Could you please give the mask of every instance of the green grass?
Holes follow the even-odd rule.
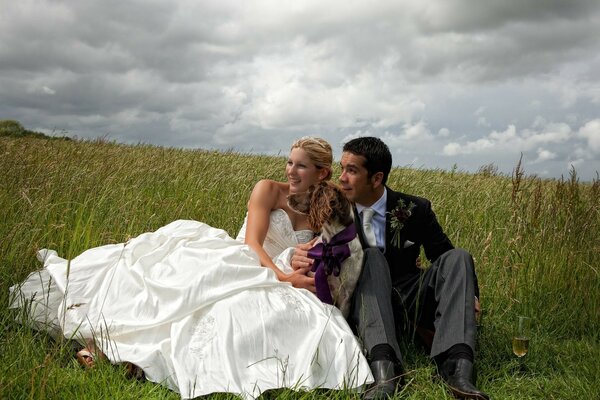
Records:
[[[83,371],[74,360],[73,343],[51,340],[43,334],[15,322],[15,315],[6,308],[9,287],[40,267],[34,252],[41,248],[53,248],[63,257],[73,257],[89,247],[120,242],[144,232],[154,230],[175,219],[196,219],[224,229],[234,236],[244,219],[246,203],[253,184],[260,178],[283,179],[284,158],[163,148],[144,145],[128,146],[100,141],[65,141],[34,138],[0,137],[0,303],[0,398],[31,399],[45,398],[176,399],[180,396],[156,384],[127,380],[123,368],[102,363],[95,370]],[[512,178],[484,169],[480,174],[395,168],[388,183],[394,188],[431,199],[439,219],[455,245],[469,249],[475,257],[484,311],[477,358],[478,386],[496,399],[568,399],[595,398],[600,391],[600,273],[600,182],[580,183],[574,171],[564,180],[544,180],[524,176],[518,165]],[[452,398],[434,376],[434,367],[418,348],[406,339],[402,344],[408,366],[407,384],[397,399],[435,399]],[[524,371],[510,351],[511,326],[519,313],[533,317],[536,325]],[[351,393],[315,391],[304,393],[282,390],[265,394],[263,398],[315,399],[327,396],[342,399],[357,397]],[[234,397],[220,393],[210,398],[225,399]]]

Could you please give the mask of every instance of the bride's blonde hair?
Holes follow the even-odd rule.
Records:
[[[291,149],[298,148],[303,149],[306,153],[311,161],[314,163],[317,168],[328,169],[328,174],[325,179],[326,180],[331,179],[332,173],[332,167],[333,157],[331,145],[322,138],[305,136],[297,140],[292,144]]]

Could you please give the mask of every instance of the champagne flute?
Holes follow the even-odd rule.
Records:
[[[523,316],[518,316],[517,320],[517,324],[515,330],[512,341],[512,349],[514,354],[520,359],[527,354],[529,345],[531,326],[531,318]]]

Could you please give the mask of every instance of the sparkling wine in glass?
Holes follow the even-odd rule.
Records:
[[[523,316],[518,316],[517,320],[517,324],[515,330],[512,341],[512,346],[513,352],[516,356],[520,358],[526,355],[528,351],[530,337],[531,323],[531,318]]]

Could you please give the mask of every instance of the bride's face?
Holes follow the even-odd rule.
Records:
[[[291,150],[286,167],[286,175],[290,186],[289,193],[295,193],[307,191],[310,186],[324,180],[327,172],[322,168],[318,168],[310,159],[304,150],[300,148],[295,148]]]

